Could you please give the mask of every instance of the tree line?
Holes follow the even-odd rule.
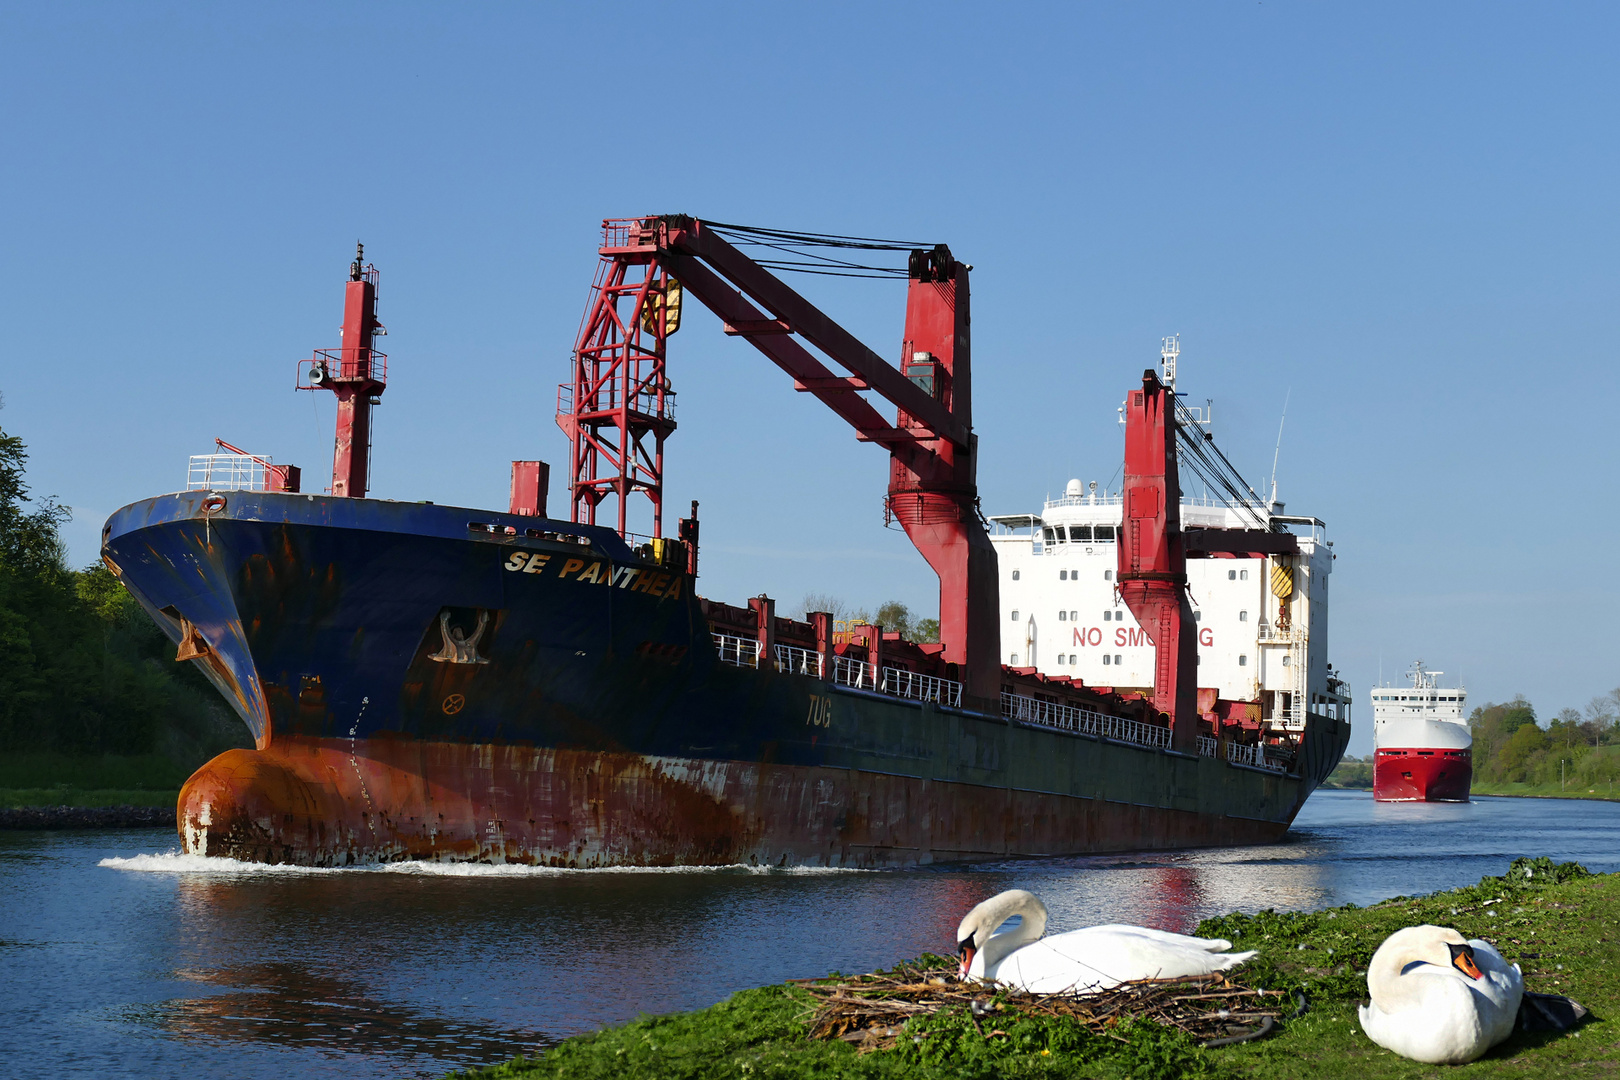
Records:
[[[246,744],[246,729],[192,664],[175,664],[174,646],[109,570],[99,563],[80,569],[69,568],[61,531],[72,511],[51,497],[31,498],[25,476],[28,452],[21,438],[0,429],[0,751],[11,753],[54,752],[76,756],[162,754],[179,764],[194,766],[230,746]]]
[[[922,618],[912,613],[907,605],[897,600],[886,601],[870,613],[865,607],[852,608],[837,597],[823,593],[809,593],[804,597],[799,614],[799,618],[808,618],[809,613],[818,611],[832,613],[835,622],[852,625],[865,624],[881,626],[885,631],[898,632],[903,639],[918,643],[937,643],[939,639],[939,623],[937,618]]]
[[[1474,739],[1473,758],[1476,779],[1489,783],[1565,784],[1568,788],[1606,788],[1615,779],[1620,779],[1620,732],[1616,725],[1620,712],[1620,687],[1590,700],[1584,709],[1564,708],[1544,726],[1538,720],[1533,706],[1521,695],[1506,703],[1485,705],[1475,709],[1468,722]]]

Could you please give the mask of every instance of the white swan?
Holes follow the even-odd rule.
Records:
[[[1482,940],[1465,940],[1457,930],[1422,924],[1396,931],[1381,944],[1369,964],[1367,980],[1372,1003],[1359,1007],[1361,1026],[1372,1041],[1403,1056],[1426,1064],[1470,1062],[1512,1033],[1523,994],[1523,979],[1517,964],[1510,965],[1493,946]]]
[[[1033,993],[1095,993],[1129,981],[1154,978],[1184,978],[1228,969],[1255,955],[1253,951],[1231,954],[1229,941],[1198,938],[1129,925],[1101,925],[1041,938],[1049,916],[1043,902],[1025,890],[1009,890],[979,904],[963,920],[958,931],[960,977],[994,981]],[[1012,915],[1022,916],[1018,927],[994,933]]]

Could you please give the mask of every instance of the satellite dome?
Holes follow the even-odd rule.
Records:
[[[1085,493],[1081,479],[1071,479],[1067,484],[1065,490],[1065,496],[1071,498],[1079,498]]]

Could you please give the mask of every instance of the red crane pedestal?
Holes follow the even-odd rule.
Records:
[[[368,489],[371,434],[371,409],[386,388],[386,355],[373,349],[373,337],[385,333],[376,316],[377,269],[371,264],[363,264],[363,245],[357,245],[357,256],[350,269],[350,278],[345,291],[345,311],[340,350],[316,350],[310,360],[301,362],[298,389],[328,389],[337,396],[338,401],[331,495],[364,498]]]
[[[1130,392],[1125,407],[1124,513],[1118,545],[1117,584],[1120,595],[1155,646],[1154,705],[1172,718],[1172,750],[1195,754],[1198,729],[1196,635],[1191,631],[1193,616],[1187,596],[1186,554],[1179,518],[1180,490],[1175,446],[1176,432],[1174,392],[1162,384],[1152,369],[1144,372],[1142,389]]]

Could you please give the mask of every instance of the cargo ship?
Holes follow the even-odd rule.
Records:
[[[1430,671],[1418,660],[1409,672],[1410,687],[1375,687],[1371,695],[1374,712],[1374,798],[1379,801],[1468,802],[1470,797],[1472,736],[1465,717],[1466,692],[1462,687],[1448,688],[1439,686],[1440,671]]]
[[[999,660],[997,553],[978,509],[971,399],[968,268],[944,247],[742,228],[673,215],[605,221],[597,275],[556,413],[569,445],[566,519],[547,516],[548,466],[514,461],[510,504],[504,512],[366,497],[371,414],[387,385],[387,357],[375,349],[377,272],[359,256],[349,269],[342,345],[300,363],[298,387],[338,396],[332,489],[306,494],[300,470],[229,446],[195,460],[187,489],[117,510],[103,528],[102,558],[177,646],[176,660],[198,665],[242,718],[256,744],[206,763],[181,790],[176,825],[188,853],[319,866],[427,858],[580,867],[619,865],[895,866],[1004,857],[1259,843],[1277,840],[1344,751],[1348,719],[1310,710],[1297,730],[1249,724],[1260,703],[1224,701],[1200,710],[1186,558],[1268,559],[1300,550],[1284,527],[1182,531],[1177,448],[1187,440],[1174,395],[1150,369],[1127,398],[1125,489],[1116,578],[1122,599],[1156,643],[1154,685],[1125,692]],[[735,606],[698,595],[698,504],[669,537],[662,532],[664,445],[676,427],[665,345],[695,299],[891,458],[885,516],[904,530],[940,578],[939,642],[914,642],[876,624],[837,628],[827,611],[786,619],[764,594]],[[884,361],[741,248],[814,251],[814,267],[887,272],[906,283],[906,325],[899,366]],[[905,268],[865,266],[851,253],[905,251]],[[651,515],[650,535],[629,531],[631,503]],[[881,414],[867,392],[895,407]]]

